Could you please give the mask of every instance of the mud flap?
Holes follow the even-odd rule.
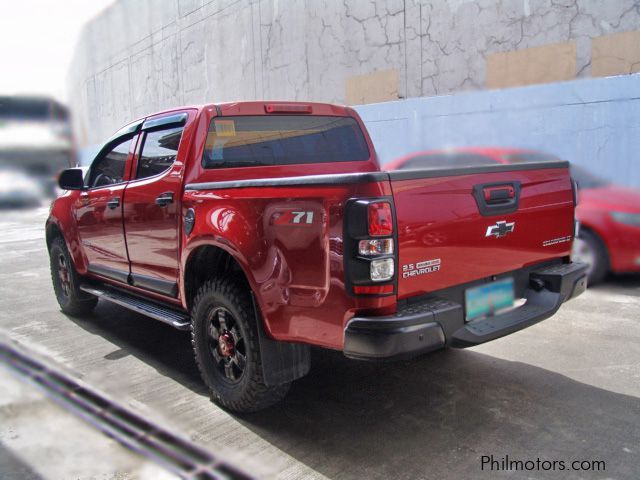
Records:
[[[306,375],[310,369],[310,347],[307,345],[273,340],[267,336],[262,325],[255,297],[252,292],[252,301],[256,318],[260,349],[264,383],[268,386],[274,386],[291,382]]]

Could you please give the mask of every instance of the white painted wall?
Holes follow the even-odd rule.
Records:
[[[485,77],[484,55],[576,39],[578,76],[590,75],[590,37],[640,28],[640,6],[637,0],[176,0],[120,0],[84,28],[68,78],[70,103],[75,116],[74,127],[80,147],[99,142],[129,120],[172,106],[221,101],[261,99],[311,100],[344,103],[346,78],[381,70],[399,71],[399,95],[404,98],[438,95],[482,88]]]
[[[594,79],[586,79],[545,85],[389,102],[356,107],[366,124],[382,163],[415,151],[453,147],[476,146],[501,146],[526,148],[544,151],[583,166],[596,173],[620,184],[640,188],[640,78],[640,74]]]

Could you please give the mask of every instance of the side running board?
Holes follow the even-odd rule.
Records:
[[[190,319],[187,313],[177,311],[150,301],[139,298],[114,289],[110,289],[88,285],[81,285],[80,289],[85,292],[105,300],[119,305],[133,311],[170,325],[175,328],[181,330],[188,330],[190,327]]]

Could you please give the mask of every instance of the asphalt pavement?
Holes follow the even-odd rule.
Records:
[[[311,374],[295,383],[284,402],[263,412],[239,416],[228,413],[210,402],[192,358],[188,334],[103,301],[90,316],[71,318],[60,313],[51,288],[44,232],[47,208],[37,210],[0,212],[0,302],[0,332],[65,368],[136,411],[184,435],[260,477],[290,479],[305,478],[429,479],[456,478],[493,479],[536,478],[637,479],[640,468],[640,276],[616,277],[563,306],[556,316],[514,335],[469,350],[445,350],[407,362],[376,364],[348,360],[338,352],[313,350]],[[43,443],[36,429],[26,430],[18,445],[0,436],[0,449],[7,458],[20,458],[20,467],[43,478],[95,478],[95,472],[74,470],[74,462],[48,470],[36,456],[23,454],[31,441]],[[124,478],[139,478],[139,465],[125,456],[119,465],[132,466]],[[112,447],[102,445],[95,458],[109,458]],[[92,431],[86,435],[86,444],[101,443]],[[119,478],[123,468],[118,467],[109,478]],[[575,460],[589,471],[572,469]],[[41,421],[43,432],[53,427],[49,422]]]

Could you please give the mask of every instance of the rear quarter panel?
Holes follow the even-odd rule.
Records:
[[[196,216],[195,227],[191,234],[183,237],[184,250],[182,257],[183,270],[191,252],[201,245],[214,245],[226,250],[241,264],[256,297],[267,333],[276,340],[299,341],[339,349],[343,346],[343,330],[346,323],[356,312],[370,310],[393,311],[396,303],[395,297],[353,297],[347,293],[344,283],[344,263],[342,246],[345,202],[351,197],[373,197],[391,194],[387,182],[325,186],[311,185],[250,188],[234,188],[215,191],[185,191],[183,209],[194,208]],[[282,220],[293,211],[313,212],[313,222],[295,225]]]

